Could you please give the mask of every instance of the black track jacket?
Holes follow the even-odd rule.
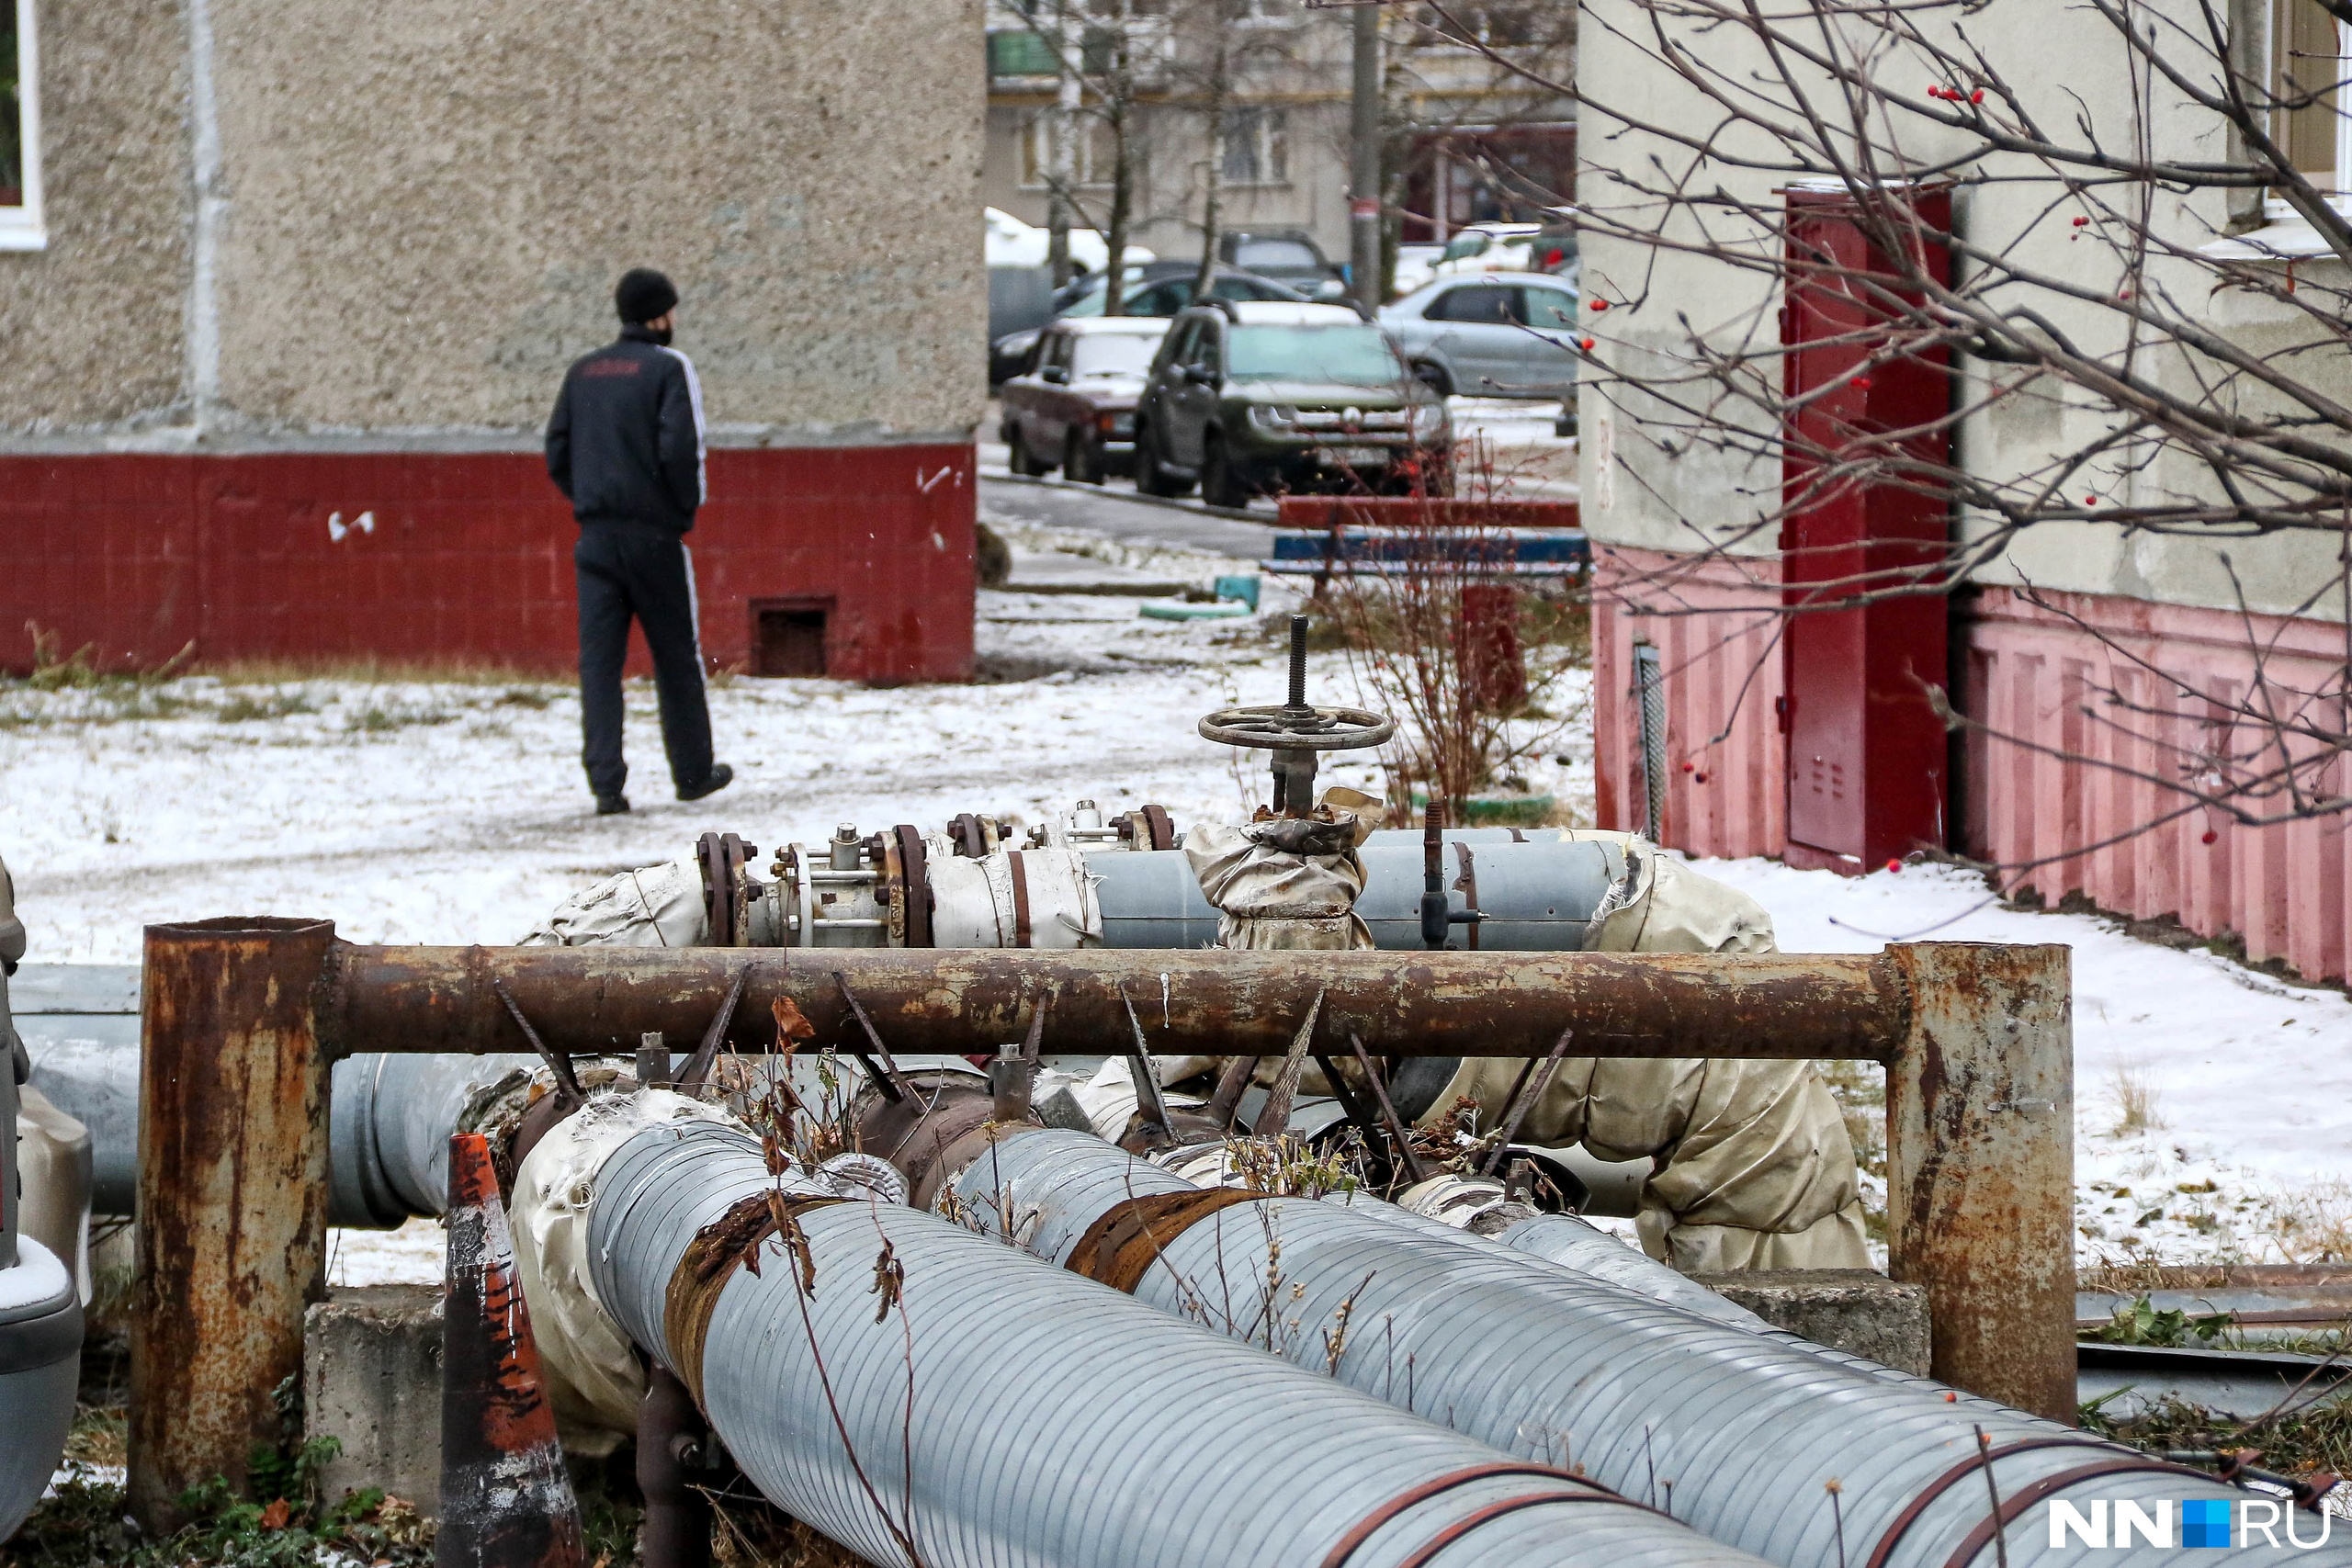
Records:
[[[626,325],[617,342],[581,358],[569,368],[546,434],[546,459],[550,479],[571,502],[579,523],[629,522],[656,524],[682,535],[692,529],[696,510],[705,499],[705,425],[699,384],[692,363],[684,354],[655,343],[645,327]]]

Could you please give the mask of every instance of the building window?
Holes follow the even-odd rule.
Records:
[[[1073,152],[1073,176],[1076,186],[1108,186],[1113,184],[1116,164],[1116,140],[1107,120],[1090,113],[1080,113],[1075,129],[1077,139]],[[1053,164],[1053,112],[1042,110],[1023,124],[1018,141],[1021,186],[1024,188],[1040,189],[1048,188]],[[1133,150],[1140,179],[1141,145]]]
[[[2346,155],[2352,124],[2342,111],[2340,85],[2346,75],[2346,57],[2352,54],[2352,29],[2344,26],[2316,0],[2278,0],[2273,12],[2272,38],[2277,95],[2281,105],[2274,135],[2290,164],[2323,190],[2352,189],[2352,159]]]
[[[1058,74],[1061,63],[1050,42],[1039,33],[1024,28],[990,31],[987,36],[989,73],[991,79],[1053,77]]]
[[[39,164],[38,69],[33,29],[33,0],[0,0],[0,251],[42,248],[40,175]]]
[[[1224,120],[1224,156],[1221,178],[1227,185],[1282,185],[1289,183],[1287,110],[1256,106],[1245,106],[1227,110]]]

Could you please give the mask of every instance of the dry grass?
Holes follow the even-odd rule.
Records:
[[[508,663],[459,660],[401,660],[369,656],[200,661],[180,672],[209,676],[227,686],[281,685],[310,682],[329,682],[365,684],[449,684],[476,686],[570,684],[571,678],[568,672],[527,669]]]
[[[2141,1064],[2118,1061],[2109,1068],[2108,1092],[2116,1108],[2117,1119],[2110,1130],[2111,1135],[2121,1137],[2134,1136],[2165,1128],[2168,1124],[2162,1115],[2159,1093]]]
[[[2337,1179],[2280,1194],[2270,1205],[2274,1219],[2273,1233],[2281,1252],[2290,1260],[2303,1264],[2352,1259],[2352,1185]]]
[[[713,1494],[713,1561],[718,1568],[872,1568],[869,1564],[806,1525],[757,1497]]]

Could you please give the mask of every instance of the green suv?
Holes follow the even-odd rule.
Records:
[[[1217,300],[1177,314],[1148,378],[1136,412],[1136,478],[1141,491],[1161,496],[1183,495],[1196,483],[1210,504],[1238,508],[1253,494],[1271,491],[1352,493],[1419,490],[1433,496],[1450,493],[1450,427],[1444,401],[1411,373],[1385,333],[1344,306]]]

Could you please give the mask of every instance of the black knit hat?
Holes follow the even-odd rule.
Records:
[[[615,301],[619,317],[624,323],[636,324],[652,321],[666,313],[678,303],[679,296],[670,280],[659,271],[649,268],[632,268],[620,278],[615,292]]]

